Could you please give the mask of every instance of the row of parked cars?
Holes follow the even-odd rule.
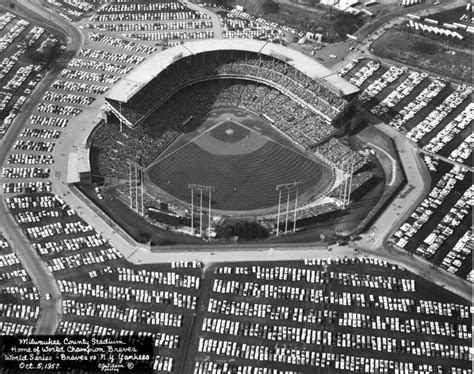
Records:
[[[43,168],[37,167],[33,168],[13,167],[14,168],[8,167],[3,167],[2,170],[2,178],[6,178],[10,179],[19,178],[27,179],[32,178],[47,178],[50,173],[50,168]]]
[[[61,291],[75,296],[103,298],[113,300],[124,300],[130,302],[171,305],[179,308],[196,309],[197,303],[197,297],[195,296],[172,291],[149,289],[142,289],[118,286],[86,283],[63,280],[59,280],[58,284]]]
[[[150,325],[156,325],[168,327],[182,327],[183,316],[178,314],[126,307],[122,307],[117,305],[100,303],[82,302],[71,299],[64,299],[62,307],[63,313],[64,315],[71,314],[77,316],[91,317],[116,320],[125,323],[140,323]]]
[[[211,20],[189,20],[187,21],[179,21],[164,23],[98,23],[87,25],[91,28],[102,31],[110,31],[123,33],[124,32],[149,32],[158,31],[200,29],[210,29],[213,25]]]
[[[433,257],[437,250],[441,248],[450,235],[452,235],[456,229],[461,223],[466,215],[472,210],[472,199],[474,190],[474,186],[470,186],[457,201],[455,205],[448,211],[437,225],[423,241],[419,247],[415,251],[416,254],[429,259]],[[455,273],[462,264],[463,260],[470,254],[472,249],[467,245],[456,261],[453,268],[448,268],[448,271]]]
[[[101,49],[82,48],[78,56],[84,58],[86,57],[92,59],[102,60],[116,64],[118,63],[127,64],[131,64],[133,65],[138,64],[144,60],[144,57],[139,55],[119,53],[106,51]]]
[[[469,103],[460,113],[434,136],[423,148],[426,150],[433,152],[439,152],[450,142],[462,131],[474,121],[474,103]],[[413,138],[416,140],[419,136],[414,134]]]
[[[14,24],[12,24],[7,33],[0,37],[0,53],[6,50],[20,35],[30,24],[29,22],[23,19],[19,19],[21,20],[17,20]]]
[[[193,374],[210,374],[208,373],[216,374],[256,374],[254,373],[263,374],[298,374],[298,371],[286,370],[278,370],[280,369],[259,366],[245,365],[239,365],[232,362],[224,362],[202,361],[196,361],[195,364]]]
[[[77,95],[69,93],[60,93],[51,91],[47,91],[42,100],[48,101],[65,103],[69,104],[84,105],[89,105],[96,99],[93,97],[81,95]]]
[[[471,339],[472,334],[469,330],[468,325],[464,324],[433,320],[423,320],[411,318],[405,318],[358,313],[359,312],[343,312],[336,321],[339,326],[398,332],[410,334],[418,334],[446,336],[461,339]]]
[[[401,101],[414,91],[414,90],[422,81],[428,77],[428,73],[422,73],[415,71],[411,71],[406,79],[397,86],[395,90],[391,91],[382,101],[371,109],[371,112],[377,115],[383,115],[400,103]]]
[[[40,181],[36,181],[34,182],[10,182],[2,183],[2,189],[3,193],[12,194],[28,193],[43,192],[51,192],[51,181],[44,182]]]
[[[109,87],[104,85],[91,84],[65,80],[56,80],[50,88],[57,90],[61,90],[70,92],[74,92],[97,95],[101,95],[107,91]],[[79,113],[73,113],[69,114],[62,114],[65,115],[71,115],[73,116]]]
[[[210,30],[205,30],[203,31],[169,31],[158,33],[125,33],[124,35],[127,37],[133,38],[146,41],[154,41],[158,40],[161,41],[176,40],[180,40],[209,39],[214,37],[214,31]]]
[[[118,267],[112,268],[106,270],[105,274],[117,273],[119,281],[130,283],[137,283],[153,285],[165,285],[179,287],[183,288],[200,289],[202,281],[199,276],[174,272],[151,271],[143,269],[136,269],[122,267]],[[99,274],[93,271],[89,273],[91,278],[97,277]]]
[[[114,84],[121,78],[117,75],[113,75],[105,73],[91,72],[89,71],[79,70],[63,69],[61,73],[61,78],[64,78],[72,80],[84,80],[94,82],[101,83]],[[87,103],[83,105],[88,105]]]
[[[407,67],[390,66],[388,70],[379,78],[375,80],[363,91],[359,95],[359,101],[363,103],[367,102],[373,98],[408,71]],[[356,64],[354,62],[354,67]]]
[[[350,77],[349,82],[353,84],[358,87],[361,87],[363,83],[375,73],[375,72],[381,68],[381,64],[378,62],[371,60],[370,60],[363,66],[354,74]]]
[[[127,50],[136,53],[141,53],[149,55],[157,51],[156,47],[152,47],[144,44],[126,40],[98,33],[89,33],[88,35],[90,40],[96,42]],[[165,25],[174,25],[169,23]]]
[[[45,129],[33,128],[26,128],[21,132],[20,137],[30,137],[34,138],[53,139],[58,139],[61,133],[60,131],[56,130]]]
[[[398,129],[405,125],[409,121],[420,111],[429,105],[434,98],[448,85],[444,80],[435,79],[425,88],[412,100],[405,106],[399,110],[395,116],[391,120],[388,124]]]
[[[59,105],[55,104],[41,102],[36,109],[40,112],[50,113],[52,114],[64,116],[75,116],[81,113],[82,109],[75,107],[63,105]]]
[[[411,215],[393,235],[390,240],[398,246],[404,248],[410,240],[431,218],[437,210],[451,194],[457,183],[463,180],[467,174],[466,170],[458,166],[453,166],[450,171],[443,175],[424,200],[420,204]],[[440,230],[426,233],[425,243],[418,247],[417,254],[427,258],[431,258],[441,246],[441,245],[454,231],[454,229],[468,212],[470,208],[469,204],[462,200],[451,208],[457,210],[450,222],[453,226],[447,230]]]
[[[118,74],[123,75],[128,73],[132,68],[132,66],[128,65],[119,64],[110,62],[105,62],[88,59],[82,58],[75,58],[70,61],[68,68],[75,68],[91,70],[96,70],[101,72],[105,72],[113,74]]]

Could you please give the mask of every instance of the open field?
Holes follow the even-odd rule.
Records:
[[[304,156],[299,152],[281,145],[258,133],[252,132],[239,125],[225,123],[179,148],[173,151],[161,154],[158,161],[150,167],[149,174],[151,181],[171,195],[190,204],[189,184],[201,184],[215,187],[212,196],[212,209],[219,210],[245,211],[271,207],[278,205],[278,192],[275,185],[298,181],[302,182],[299,188],[300,202],[304,203],[305,198],[322,193],[332,183],[332,173],[329,168]],[[272,132],[267,128],[266,133]],[[206,195],[205,206],[208,200]],[[226,131],[232,132],[226,135]]]
[[[449,47],[441,46],[436,42],[425,36],[412,33],[400,28],[394,28],[389,30],[376,40],[372,45],[373,52],[380,57],[391,59],[414,67],[431,71],[435,74],[440,74],[457,79],[467,81],[471,79],[472,71],[472,54],[450,49]]]

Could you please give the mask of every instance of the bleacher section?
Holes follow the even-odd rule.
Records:
[[[104,176],[127,177],[129,159],[147,165],[183,131],[183,125],[190,116],[199,117],[204,115],[213,109],[227,106],[238,107],[264,115],[271,119],[273,125],[299,145],[308,148],[325,141],[334,134],[336,130],[320,117],[276,89],[257,82],[235,79],[223,79],[200,82],[178,92],[155,112],[140,126],[132,130],[125,127],[122,134],[116,125],[108,123],[99,127],[94,135],[91,148],[91,163],[93,174]],[[346,157],[359,157],[356,153],[335,140],[331,144],[339,144],[346,153]],[[339,165],[345,158],[338,159],[334,157],[330,161],[335,165]]]
[[[224,51],[205,52],[182,58],[170,65],[142,88],[126,102],[119,102],[108,98],[107,103],[116,115],[120,112],[128,126],[134,126],[141,122],[178,89],[196,81],[217,77],[240,77],[265,82],[290,96],[315,114],[319,115],[322,121],[330,123],[337,119],[348,105],[346,100],[296,69],[283,61],[272,57],[251,52],[239,51]]]

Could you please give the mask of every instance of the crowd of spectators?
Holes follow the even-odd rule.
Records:
[[[326,160],[330,161],[333,165],[341,170],[347,170],[352,164],[354,172],[359,169],[367,163],[367,159],[351,149],[351,148],[336,139],[333,138],[325,143],[313,149],[315,152],[324,156]]]
[[[133,123],[137,123],[151,113],[154,108],[165,101],[172,92],[189,83],[202,78],[226,75],[237,76],[250,76],[267,81],[278,89],[289,93],[325,118],[329,123],[336,118],[347,104],[345,100],[322,85],[281,60],[248,52],[234,51],[220,51],[199,54],[181,59],[167,68],[125,103],[120,104],[112,100],[108,101],[127,118]]]
[[[176,93],[166,104],[161,106],[141,125],[130,131],[125,125],[120,133],[118,124],[107,123],[98,128],[94,135],[91,146],[91,165],[95,173],[99,175],[109,176],[128,177],[130,160],[147,165],[180,134],[186,127],[186,120],[192,116],[199,118],[215,108],[228,106],[239,107],[264,115],[271,120],[273,125],[303,147],[313,146],[333,135],[336,130],[320,117],[276,89],[255,82],[225,79],[198,83],[188,87]]]

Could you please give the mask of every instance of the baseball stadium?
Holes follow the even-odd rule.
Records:
[[[155,54],[119,81],[106,95],[107,119],[96,128],[89,138],[91,176],[119,186],[124,202],[138,212],[165,204],[177,215],[192,220],[195,213],[213,215],[224,217],[268,217],[279,222],[281,217],[304,218],[340,208],[349,203],[350,193],[372,178],[371,172],[363,171],[368,159],[337,138],[350,130],[354,110],[353,105],[358,89],[333,72],[301,53],[277,44],[254,40],[212,40],[186,43]]]

